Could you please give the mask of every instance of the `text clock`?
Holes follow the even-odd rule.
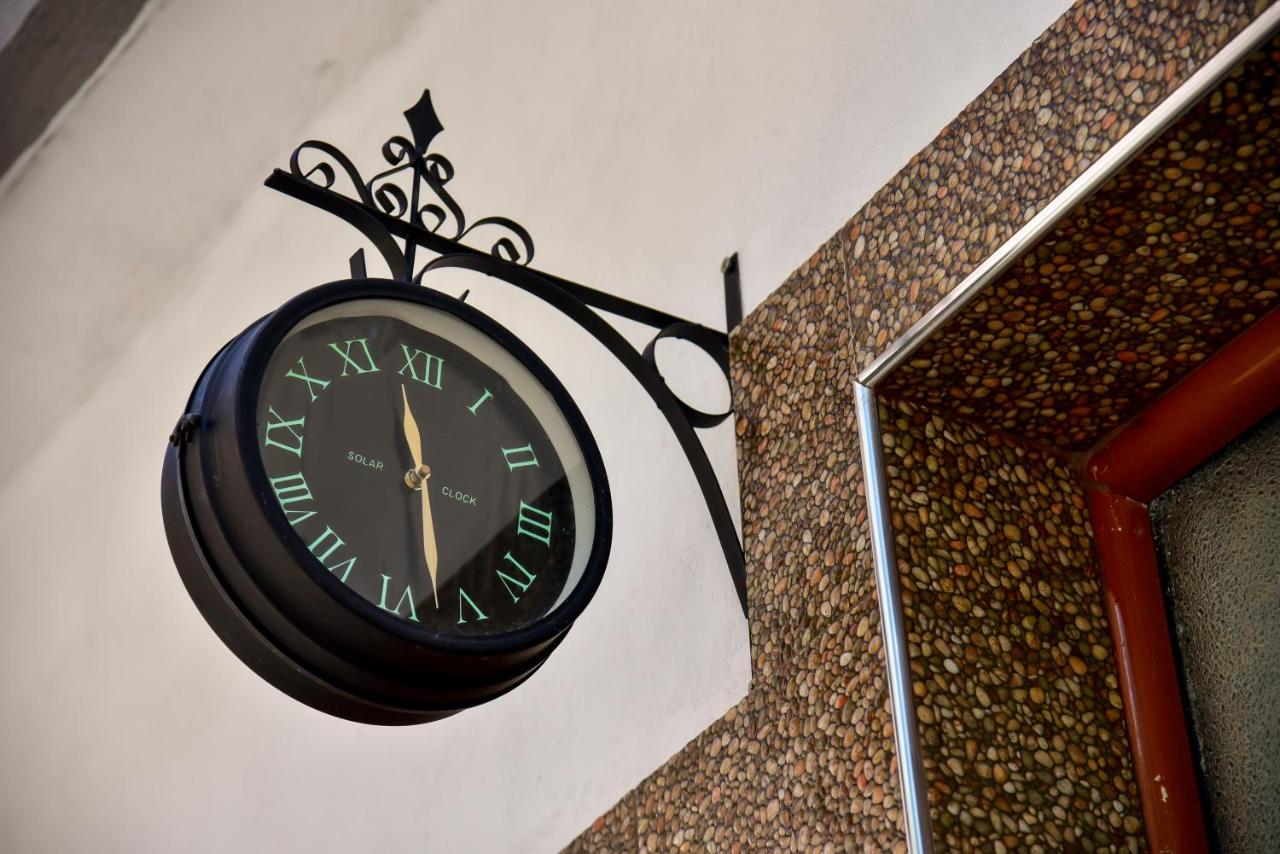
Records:
[[[436,719],[497,696],[523,681],[544,661],[592,596],[601,578],[609,547],[611,511],[603,464],[586,424],[564,388],[533,353],[495,322],[458,301],[429,290],[389,281],[358,280],[325,285],[296,298],[231,341],[203,372],[187,409],[191,415],[166,457],[162,494],[167,535],[183,580],[206,620],[243,661],[284,692],[328,713],[373,723],[410,723]]]

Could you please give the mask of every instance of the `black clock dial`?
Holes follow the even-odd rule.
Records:
[[[403,620],[440,635],[493,635],[528,626],[561,604],[584,573],[595,525],[585,458],[555,400],[530,371],[492,338],[447,313],[421,304],[360,298],[314,313],[285,336],[269,360],[258,396],[257,435],[265,472],[289,526],[321,565],[367,601]]]

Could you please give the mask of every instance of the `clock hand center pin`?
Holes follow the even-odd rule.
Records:
[[[414,468],[409,469],[406,473],[404,479],[407,486],[416,491],[420,491],[430,477],[431,473],[430,467],[424,463]]]

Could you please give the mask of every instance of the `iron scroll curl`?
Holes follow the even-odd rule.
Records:
[[[645,360],[661,379],[661,373],[656,360],[656,345],[659,340],[670,338],[683,340],[696,346],[713,359],[728,381],[730,368],[726,336],[700,325],[682,321],[668,325],[660,330],[645,348],[642,354]],[[708,428],[717,426],[732,414],[732,409],[719,413],[706,413],[684,402],[674,392],[670,392],[692,426],[696,428]]]

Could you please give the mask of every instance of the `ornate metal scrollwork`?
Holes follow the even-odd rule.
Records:
[[[413,139],[392,135],[380,149],[388,167],[366,181],[350,159],[333,145],[319,141],[305,141],[291,154],[288,172],[277,169],[266,179],[266,185],[342,218],[362,232],[374,244],[396,278],[420,284],[430,269],[459,268],[479,272],[535,295],[564,314],[604,345],[641,385],[665,417],[681,447],[702,492],[745,616],[747,609],[745,562],[733,519],[714,472],[693,428],[717,425],[732,413],[705,413],[682,402],[666,384],[658,370],[654,353],[658,339],[681,338],[708,353],[728,378],[728,334],[529,267],[535,249],[529,232],[509,218],[491,215],[469,222],[447,187],[456,174],[452,163],[440,154],[426,152],[442,127],[426,90],[416,104],[404,112]],[[642,354],[596,312],[600,310],[659,330]],[[742,318],[736,254],[724,261],[727,321],[730,329]],[[485,251],[464,240],[479,229],[499,231]],[[419,246],[440,256],[417,268],[414,257]],[[352,257],[353,277],[365,276],[362,250]],[[341,174],[351,186],[346,194],[336,189]]]
[[[499,216],[482,217],[469,224],[462,208],[447,187],[457,173],[453,164],[441,154],[428,152],[430,144],[443,128],[436,114],[428,91],[424,91],[418,102],[404,112],[413,140],[397,134],[388,138],[381,148],[381,155],[389,166],[366,180],[350,158],[333,145],[315,139],[304,142],[291,153],[289,173],[326,190],[342,194],[337,187],[340,173],[350,185],[348,198],[389,218],[402,221],[445,239],[465,244],[478,230],[499,232],[488,246],[488,253],[509,263],[528,266],[534,255],[534,243],[528,231],[510,218]],[[405,278],[418,281],[422,271],[409,269]],[[412,262],[413,248],[406,246],[405,261]]]

